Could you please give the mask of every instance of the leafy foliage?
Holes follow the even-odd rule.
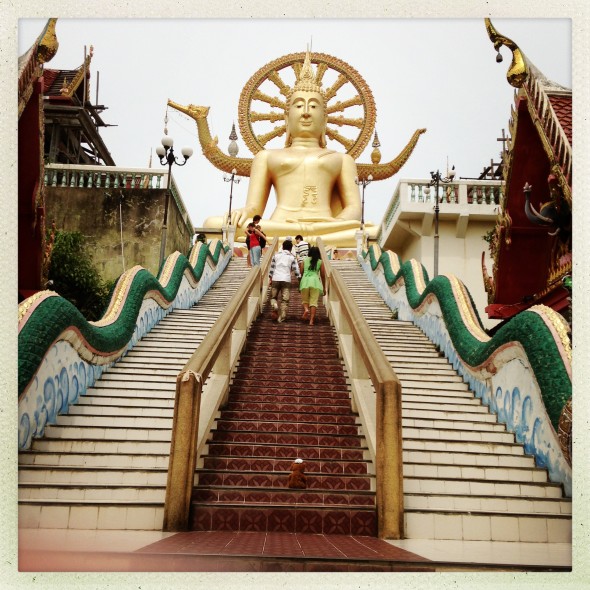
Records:
[[[49,265],[48,277],[52,284],[52,288],[60,295],[72,303],[88,321],[93,321],[99,319],[106,308],[110,291],[112,287],[112,282],[104,282],[92,261],[92,255],[83,235],[79,232],[57,231]]]

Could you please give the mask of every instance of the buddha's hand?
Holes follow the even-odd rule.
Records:
[[[245,207],[241,208],[232,211],[231,216],[231,225],[238,227],[240,227],[244,225],[248,218],[252,218],[255,213],[255,211],[250,210],[250,208]]]

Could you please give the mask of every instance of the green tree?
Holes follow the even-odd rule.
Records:
[[[112,284],[103,281],[92,261],[92,255],[83,235],[79,232],[57,231],[49,265],[48,277],[54,290],[60,295],[74,304],[87,320],[93,321],[99,319],[106,309]]]

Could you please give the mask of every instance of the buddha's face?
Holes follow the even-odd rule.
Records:
[[[292,95],[287,116],[286,115],[288,130],[291,138],[304,137],[313,137],[322,138],[325,132],[326,120],[326,116],[323,98],[319,93],[307,91],[296,91]]]

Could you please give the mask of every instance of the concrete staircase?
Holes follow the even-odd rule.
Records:
[[[571,500],[563,496],[561,485],[549,482],[546,470],[537,468],[532,457],[525,455],[524,450],[478,399],[427,337],[414,324],[392,319],[392,314],[356,261],[332,261],[333,265],[341,274],[351,291],[364,316],[402,383],[402,402],[405,524],[407,539],[442,539],[496,541],[514,541],[540,543],[571,543]]]
[[[191,522],[193,530],[372,536],[377,535],[373,466],[367,459],[366,443],[359,433],[358,416],[351,411],[350,390],[338,352],[336,338],[322,308],[314,327],[301,321],[302,308],[298,289],[294,282],[286,321],[280,324],[271,320],[268,305],[265,313],[252,326],[230,388],[229,400],[210,434],[207,454],[197,472],[198,482],[193,495]],[[291,465],[296,458],[303,459],[307,480],[307,489],[288,489],[287,483]]]
[[[120,361],[108,371],[66,415],[58,416],[57,424],[46,427],[45,437],[34,441],[31,450],[19,453],[19,526],[27,528],[78,529],[126,529],[157,530],[162,528],[164,502],[171,434],[176,376],[201,342],[245,277],[248,271],[245,259],[233,258],[222,275],[204,297],[192,309],[172,311]]]

